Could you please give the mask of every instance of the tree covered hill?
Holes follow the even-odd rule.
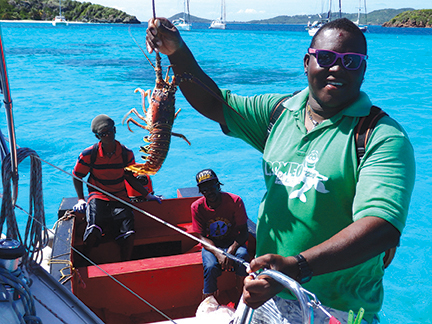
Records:
[[[88,2],[80,2],[72,0],[62,0],[62,14],[68,21],[85,22],[110,23],[141,23],[137,18],[117,9],[106,7]],[[58,0],[0,0],[0,20],[31,20],[48,21],[53,20],[55,16],[59,15],[59,4]]]
[[[380,25],[389,20],[398,14],[404,12],[408,10],[414,10],[411,8],[404,8],[400,9],[386,9],[376,10],[369,13],[360,15],[360,23],[370,25]],[[262,20],[250,21],[250,23],[275,24],[304,24],[306,25],[308,21],[312,21],[311,22],[322,19],[316,14],[314,15],[307,15],[285,16],[278,16],[270,19]],[[356,21],[358,17],[358,13],[343,13],[342,11],[341,16],[349,19],[353,21]],[[333,19],[339,18],[339,12],[332,14]]]
[[[360,16],[360,24],[377,25],[381,25],[401,13],[414,10],[411,8],[403,8],[401,9],[386,9],[376,10],[369,13],[367,15],[362,13]],[[316,14],[314,15],[301,15],[289,16],[283,15],[268,19],[243,22],[230,21],[229,23],[243,23],[266,24],[301,24],[306,25],[308,21],[312,22],[321,18]],[[205,19],[190,15],[191,23],[210,23],[212,20]],[[353,21],[357,21],[358,15],[355,13],[342,13],[342,17],[345,17]],[[179,13],[169,18],[171,21],[183,17],[183,13]],[[333,18],[339,17],[339,13],[333,13]]]
[[[424,9],[422,10],[417,10],[407,11],[399,14],[385,23],[384,22],[383,26],[388,27],[421,27],[432,28],[432,9]]]

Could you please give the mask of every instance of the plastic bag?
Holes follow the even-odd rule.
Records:
[[[231,320],[234,314],[235,309],[224,305],[220,305],[217,301],[214,296],[209,296],[201,302],[196,312],[196,318],[200,320],[201,323],[212,324],[219,324],[224,323],[228,324]]]

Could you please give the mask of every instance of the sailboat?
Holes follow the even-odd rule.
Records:
[[[211,24],[209,28],[214,29],[225,29],[226,27],[226,11],[225,0],[221,0],[221,17],[211,22]]]
[[[66,19],[62,14],[61,4],[61,0],[59,0],[59,16],[57,16],[53,19],[52,24],[53,26],[62,25],[68,25],[68,21],[67,23]]]
[[[360,24],[361,6],[361,0],[359,0],[359,4],[358,13],[357,21],[354,22],[359,28],[361,31],[366,32],[368,28],[367,25],[362,25]],[[366,0],[364,0],[365,16],[366,14]],[[366,19],[366,24],[367,22],[367,17]]]
[[[306,29],[308,32],[310,36],[314,36],[319,29],[325,24],[331,21],[332,13],[332,2],[333,1],[329,0],[328,9],[327,13],[317,14],[320,18],[320,20],[315,21],[312,23],[309,21],[306,27]],[[341,0],[339,0],[339,15],[341,18]],[[325,18],[322,17],[325,15]]]
[[[179,30],[191,31],[192,24],[190,21],[190,15],[189,4],[189,0],[184,0],[184,5],[183,18],[179,18],[173,21],[173,23],[176,27]]]

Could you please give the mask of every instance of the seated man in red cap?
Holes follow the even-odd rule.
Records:
[[[102,235],[109,226],[121,248],[121,257],[123,261],[131,259],[134,240],[134,216],[131,208],[125,205],[116,199],[103,192],[107,192],[124,201],[130,202],[125,187],[125,180],[148,200],[161,200],[147,191],[138,181],[130,171],[124,171],[125,167],[135,163],[133,152],[115,140],[116,129],[114,121],[106,115],[99,115],[91,122],[91,128],[99,142],[85,149],[80,155],[73,171],[73,175],[77,177],[73,179],[79,202],[74,207],[74,211],[82,212],[86,211],[87,226],[84,234],[85,250],[87,254],[92,247],[99,245]],[[88,186],[89,195],[87,203],[84,197],[83,184],[80,180],[90,173],[88,182],[99,189]]]
[[[237,195],[225,192],[221,192],[220,183],[217,176],[213,170],[209,169],[201,170],[196,176],[196,179],[199,191],[204,196],[197,200],[191,205],[192,223],[194,232],[199,234],[201,240],[206,242],[211,246],[203,246],[202,255],[204,274],[204,282],[203,299],[211,295],[218,296],[217,279],[222,273],[222,271],[236,271],[237,277],[237,288],[240,296],[243,286],[243,280],[247,275],[246,269],[242,264],[238,264],[224,255],[220,250],[224,251],[246,261],[249,261],[249,256],[245,244],[248,238],[247,215],[242,199]]]

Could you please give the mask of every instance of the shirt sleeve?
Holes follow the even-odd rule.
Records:
[[[229,90],[223,90],[222,95],[230,107],[224,105],[224,115],[227,125],[226,127],[222,127],[223,132],[230,136],[239,138],[245,141],[258,150],[262,152],[264,148],[265,141],[270,120],[270,115],[272,110],[281,99],[288,96],[287,94],[267,94],[248,97],[240,96],[232,94]]]
[[[358,180],[356,190],[353,206],[353,217],[354,221],[367,216],[374,216],[382,218],[388,221],[401,232],[405,225],[411,196],[415,180],[415,161],[413,148],[407,136],[402,127],[389,117],[383,117],[374,131],[366,147],[366,152],[359,166]]]
[[[129,166],[135,164],[135,160],[133,151],[128,149],[128,156],[127,154],[128,159],[127,166]]]
[[[80,154],[74,168],[72,173],[79,178],[83,178],[89,173],[90,169],[90,155],[89,150],[86,150]]]

